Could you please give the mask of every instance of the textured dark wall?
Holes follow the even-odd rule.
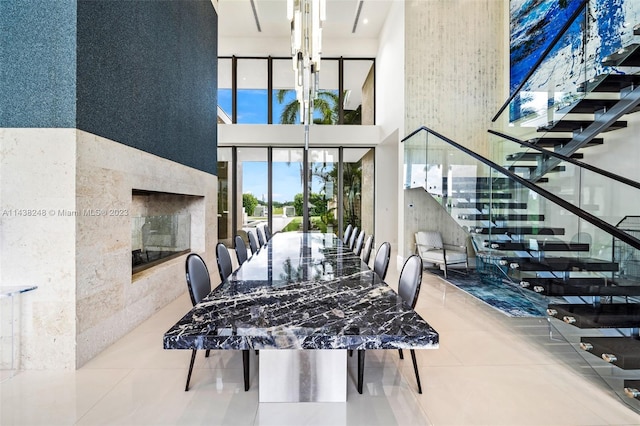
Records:
[[[77,12],[77,128],[210,173],[216,174],[217,125],[216,121],[217,89],[217,15],[210,0],[139,0],[133,1],[111,0],[79,0]]]
[[[74,1],[29,0],[0,0],[0,127],[36,127],[71,128],[75,127],[76,46],[76,6]]]

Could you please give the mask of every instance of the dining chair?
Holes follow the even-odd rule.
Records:
[[[351,224],[348,224],[344,232],[343,237],[343,244],[348,244],[353,228]]]
[[[363,248],[363,246],[365,234],[364,230],[361,230],[356,240],[355,245],[353,250],[355,255],[360,256]]]
[[[248,259],[247,248],[245,243],[243,239],[240,235],[236,235],[235,240],[235,249],[238,262],[239,267],[240,266]]]
[[[249,241],[249,244],[253,255],[255,255],[259,249],[258,240],[257,242],[256,236],[252,231],[248,230],[247,232]]]
[[[185,264],[187,286],[193,307],[211,292],[210,276],[206,265],[203,259],[198,254],[192,253],[187,256]],[[243,359],[244,379],[245,391],[249,390],[249,350],[243,350]],[[192,373],[197,350],[193,348],[185,387],[185,391],[189,391],[189,384]],[[205,357],[209,357],[210,351],[208,348],[205,353]]]
[[[350,250],[351,249],[353,251],[355,244],[356,239],[358,235],[359,229],[358,227],[354,227],[351,233],[348,244]]]
[[[258,240],[259,246],[262,247],[265,245],[266,241],[262,230],[260,227],[257,227],[255,228]]]
[[[377,251],[374,260],[374,264],[373,271],[379,276],[381,280],[385,279],[389,264],[391,247],[389,242],[385,242],[380,245]]]
[[[229,252],[226,246],[222,243],[218,243],[216,247],[217,262],[219,274],[220,274],[221,282],[225,282],[231,274],[233,270],[231,259]]]
[[[369,235],[366,240],[362,254],[362,259],[364,263],[368,265],[373,246],[373,239],[374,241],[373,235]]]
[[[423,266],[421,257],[417,255],[412,255],[405,262],[401,271],[398,284],[398,294],[404,303],[414,309],[419,295],[422,278],[422,270]],[[364,366],[365,350],[358,350],[358,382],[357,386],[359,394],[362,394]],[[414,349],[410,349],[418,389],[418,393],[422,395],[422,391],[415,351]],[[402,349],[398,349],[400,357],[400,359],[404,359]]]
[[[265,238],[267,242],[272,239],[272,233],[267,223],[263,227],[264,235],[265,233]]]

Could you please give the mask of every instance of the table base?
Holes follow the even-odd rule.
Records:
[[[345,402],[347,393],[347,350],[260,350],[259,357],[259,402]]]

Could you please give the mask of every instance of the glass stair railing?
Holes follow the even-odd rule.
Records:
[[[605,143],[607,133],[627,127],[627,115],[640,111],[640,31],[640,27],[621,26],[613,41],[603,41],[598,26],[593,21],[593,3],[585,0],[570,18],[562,30],[545,51],[537,63],[500,109],[493,119],[492,129],[538,146],[554,150],[562,155],[579,157],[582,149]],[[525,177],[530,170],[519,161],[521,152],[518,147],[508,144],[494,143],[491,158]],[[550,158],[536,164],[535,177],[539,178],[563,170],[556,159]]]
[[[404,189],[422,187],[426,197],[433,197],[472,238],[476,252],[476,268],[480,279],[486,283],[507,283],[528,299],[538,301],[543,297],[548,301],[547,312],[550,324],[562,337],[576,348],[586,361],[614,391],[640,412],[640,400],[629,398],[636,380],[640,384],[640,340],[638,334],[640,320],[640,217],[630,218],[622,223],[610,223],[607,215],[596,215],[581,207],[589,206],[589,202],[576,205],[564,199],[564,190],[553,192],[547,188],[555,183],[550,173],[534,183],[521,175],[482,156],[430,129],[422,127],[404,138]],[[574,180],[585,180],[579,165],[564,161],[561,166],[574,171]],[[609,182],[605,185],[615,191],[624,184],[613,185]],[[588,170],[596,188],[597,173]],[[616,371],[601,367],[615,365]]]

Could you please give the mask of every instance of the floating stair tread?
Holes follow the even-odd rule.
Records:
[[[506,156],[506,161],[535,161],[547,159],[553,157],[549,155],[539,152],[525,152],[521,153],[516,153],[510,154]],[[582,159],[585,155],[581,153],[573,153],[570,158],[577,159]]]
[[[468,200],[489,199],[510,199],[513,197],[512,193],[490,192],[462,192],[458,193],[454,192],[451,196],[455,198],[460,198]]]
[[[545,221],[545,215],[521,214],[485,214],[463,213],[458,215],[458,219],[463,220],[481,220],[504,221]]]
[[[578,328],[629,328],[640,327],[640,304],[634,303],[608,303],[595,306],[590,304],[548,304],[549,311],[554,311],[557,313],[550,315],[563,321],[565,317],[573,319],[575,322],[565,321]]]
[[[559,241],[554,241],[536,240],[538,247],[537,251],[561,251],[588,252],[590,249],[589,244],[583,243],[574,243]],[[498,245],[498,247],[490,247],[498,250],[532,250],[530,241],[497,241],[492,240],[486,241],[490,246],[493,244]]]
[[[621,91],[621,90],[630,86],[637,86],[640,82],[640,75],[632,74],[603,74],[592,79],[586,82],[586,92],[617,93]],[[578,90],[585,91],[585,85],[583,82]]]
[[[525,169],[529,171],[532,171],[538,168],[538,165],[521,165],[517,164],[519,165],[511,165],[507,167],[506,168],[511,171],[516,171],[519,169]],[[557,166],[552,169],[547,172],[563,172],[567,169],[566,168],[565,166]]]
[[[604,58],[602,62],[603,66],[626,66],[633,67],[640,66],[640,44],[635,44],[635,43],[624,47],[613,53]]]
[[[451,207],[460,208],[464,208],[481,210],[490,208],[495,209],[527,209],[527,203],[507,202],[500,203],[498,202],[459,202]]]
[[[563,120],[552,122],[545,126],[538,127],[537,132],[571,132],[586,128],[593,124],[593,120]],[[606,132],[621,129],[627,127],[627,121],[617,121],[602,132]]]
[[[527,142],[536,145],[540,147],[556,147],[563,146],[567,144],[573,140],[569,137],[543,137],[531,139]],[[603,138],[594,138],[582,147],[583,148],[592,146],[601,145],[605,142]]]
[[[557,112],[563,114],[578,113],[582,114],[589,113],[594,113],[597,111],[604,109],[609,109],[618,103],[620,99],[598,99],[584,98],[573,103],[558,109]]]
[[[611,285],[607,286],[601,285],[579,285],[565,284],[558,281],[549,281],[545,284],[530,285],[527,289],[531,290],[537,293],[549,296],[640,296],[640,286],[625,286]],[[573,282],[571,279],[569,282]]]
[[[582,344],[590,344],[594,347],[588,351],[594,355],[601,358],[603,354],[613,354],[618,359],[611,363],[623,369],[640,369],[640,340],[630,337],[591,337],[585,336],[580,339]]]
[[[546,257],[542,259],[532,258],[517,258],[511,259],[507,258],[503,259],[519,265],[519,270],[526,271],[569,271],[573,270],[596,271],[618,271],[619,267],[618,262],[612,262],[599,259],[587,258],[578,258],[559,256],[561,257]]]
[[[485,227],[475,227],[475,233],[488,235],[489,234],[504,234],[527,235],[564,235],[566,229],[562,228],[536,227],[495,227],[491,228]]]

